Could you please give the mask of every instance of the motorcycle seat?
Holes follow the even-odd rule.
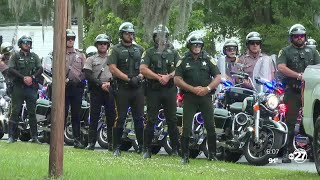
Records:
[[[242,107],[243,103],[241,102],[236,102],[230,105],[230,110],[233,112],[241,112],[242,111]]]

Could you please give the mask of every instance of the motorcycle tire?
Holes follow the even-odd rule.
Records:
[[[259,131],[260,133],[260,138],[263,138],[263,142],[267,143],[272,142],[272,144],[263,144],[263,149],[259,148],[255,143],[253,138],[251,137],[245,144],[243,148],[244,149],[243,153],[249,163],[257,166],[261,166],[265,165],[269,163],[269,158],[273,158],[276,157],[278,152],[282,145],[282,136],[283,134],[275,130],[272,130],[268,128],[264,127]],[[256,154],[253,154],[252,151],[257,151],[256,147],[258,147],[261,153],[262,152],[263,153],[261,157],[257,157]],[[269,145],[268,149],[264,148]],[[267,153],[267,150],[269,150],[269,153]]]
[[[161,146],[159,145],[152,145],[151,148],[152,155],[153,153],[154,155],[160,152],[161,148]]]
[[[107,134],[107,127],[102,127],[104,128],[100,128],[98,133],[98,137],[97,139],[99,146],[100,144],[100,147],[104,149],[108,149]]]
[[[166,136],[162,141],[163,142],[162,145],[167,153],[167,154],[171,155],[172,153],[172,148],[170,144],[170,137]]]
[[[39,134],[38,137],[39,142],[44,143],[50,144],[50,133],[48,132],[43,131],[39,133],[39,131],[38,134]]]
[[[30,140],[31,139],[31,135],[29,130],[21,130],[19,134],[19,139],[24,142],[26,142]]]
[[[122,140],[121,143],[120,150],[123,151],[128,151],[132,146],[132,142],[129,140]]]
[[[198,149],[189,149],[189,157],[193,159],[194,159],[200,154],[200,150]]]
[[[0,139],[2,139],[4,135],[4,129],[2,125],[2,123],[0,123]]]
[[[313,149],[315,165],[318,173],[320,176],[320,115],[316,120],[315,127],[314,125],[313,144]]]
[[[65,144],[70,145],[68,146],[73,146],[74,142],[74,140],[72,132],[72,127],[71,123],[67,123],[67,124],[64,130],[64,140]]]

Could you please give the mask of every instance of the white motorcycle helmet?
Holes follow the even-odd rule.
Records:
[[[89,46],[86,50],[85,52],[88,58],[89,57],[90,57],[94,55],[98,52],[98,49],[94,46]]]

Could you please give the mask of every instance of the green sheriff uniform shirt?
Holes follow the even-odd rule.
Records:
[[[304,48],[298,48],[292,45],[290,45],[280,50],[279,55],[278,53],[277,65],[282,64],[286,64],[287,67],[292,70],[299,73],[304,72],[304,71],[308,65],[311,65],[320,64],[320,56],[318,51],[309,47],[305,46]],[[298,84],[297,80],[294,78],[285,77],[285,82],[290,86]]]
[[[112,64],[116,64],[118,69],[129,76],[129,77],[133,77],[139,75],[139,70],[141,59],[142,54],[145,50],[140,46],[136,44],[132,44],[132,46],[128,47],[124,46],[122,43],[116,44],[118,45],[113,46],[109,49],[108,56],[108,65]]]
[[[158,52],[156,48],[154,47],[148,49],[143,53],[141,63],[147,65],[149,69],[151,69],[154,73],[159,74],[168,74],[172,73],[175,69],[177,63],[180,58],[178,52],[175,50],[170,48],[166,48],[163,52]]]
[[[9,62],[8,67],[17,70],[21,75],[26,76],[32,76],[38,69],[42,67],[40,59],[38,55],[32,52],[26,54],[25,56],[24,52],[20,51],[18,52],[13,54],[10,59]],[[14,82],[23,83],[23,79],[20,79],[16,77],[14,78]]]
[[[194,60],[190,51],[185,54],[185,55],[177,64],[176,70],[175,72],[175,76],[181,76],[186,83],[192,86],[200,86],[205,87],[209,85],[212,80],[216,75],[220,74],[220,72],[216,65],[216,61],[210,56],[206,52],[202,51],[200,57],[196,60]]]

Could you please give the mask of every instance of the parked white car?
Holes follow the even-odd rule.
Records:
[[[315,163],[318,174],[320,175],[320,65],[311,65],[306,68],[306,69],[303,75],[303,79],[305,80],[303,103],[303,124],[306,133],[314,138],[313,141],[314,151]]]

